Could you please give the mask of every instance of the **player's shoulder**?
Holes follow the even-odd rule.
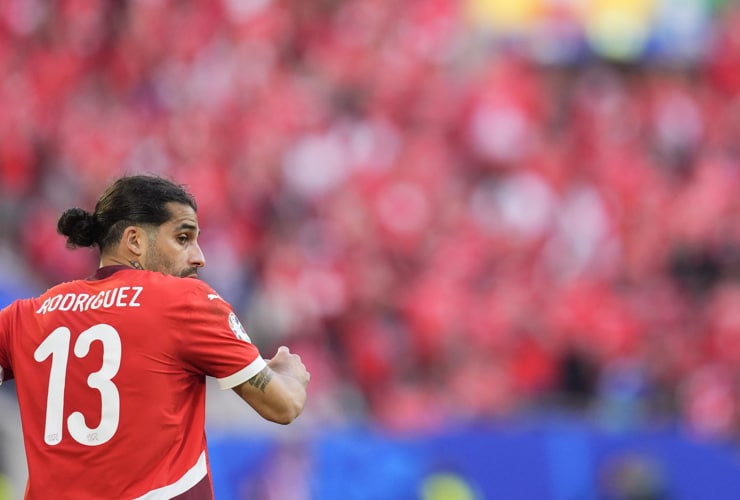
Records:
[[[29,297],[25,298],[19,298],[8,304],[4,307],[0,309],[0,320],[15,322],[21,317],[26,316],[34,311],[39,301],[38,297]]]
[[[20,306],[23,301],[27,301],[29,299],[17,299],[10,303],[0,308],[0,317],[7,317],[14,313]]]
[[[55,295],[61,293],[65,293],[69,290],[76,287],[82,280],[73,280],[61,282],[50,287],[40,294],[36,299],[40,299],[44,297]]]
[[[41,303],[51,297],[58,296],[62,296],[75,290],[84,280],[79,279],[77,280],[73,280],[61,282],[51,286],[41,293],[33,297],[23,298],[16,301],[19,309],[28,308],[35,308],[39,302]]]
[[[166,296],[175,296],[180,299],[200,301],[212,301],[218,299],[223,300],[217,292],[207,283],[199,279],[193,278],[185,278],[163,274],[156,272],[147,272],[147,280],[151,282],[161,295]]]

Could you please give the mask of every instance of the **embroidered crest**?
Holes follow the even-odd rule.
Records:
[[[246,331],[239,320],[234,312],[231,312],[228,318],[229,326],[236,336],[238,338],[247,342],[252,342]]]

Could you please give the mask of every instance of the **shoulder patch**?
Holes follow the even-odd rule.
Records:
[[[235,313],[231,312],[228,317],[229,326],[234,333],[236,337],[247,342],[251,342],[251,340]]]

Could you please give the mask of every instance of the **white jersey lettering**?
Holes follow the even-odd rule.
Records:
[[[36,310],[36,314],[45,314],[56,310],[74,312],[85,312],[91,310],[117,308],[142,307],[138,300],[144,288],[140,286],[123,286],[101,291],[96,294],[81,293],[77,294],[73,293],[59,294],[45,299],[41,306]]]

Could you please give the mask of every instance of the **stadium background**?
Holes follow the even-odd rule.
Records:
[[[740,7],[731,1],[679,0],[373,0],[69,1],[5,0],[0,8],[0,304],[39,292],[55,282],[84,276],[98,264],[92,251],[67,251],[54,226],[60,211],[74,205],[90,207],[103,186],[121,173],[156,172],[187,184],[199,199],[202,241],[208,262],[204,277],[236,307],[258,346],[268,353],[283,342],[301,354],[313,375],[307,412],[287,429],[260,423],[233,395],[210,391],[208,412],[217,498],[306,499],[728,499],[740,496],[738,457],[740,348],[740,54]],[[24,468],[12,382],[0,390],[0,499],[18,499]]]

